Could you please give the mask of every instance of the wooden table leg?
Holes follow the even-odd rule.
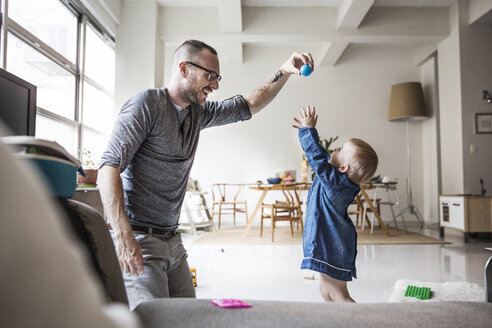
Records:
[[[371,229],[371,223],[367,214],[368,213],[365,213],[364,218],[366,221],[368,225],[368,228]]]
[[[262,194],[263,195],[261,195],[256,207],[249,219],[248,222],[246,229],[243,235],[244,236],[246,236],[249,231],[257,213],[265,198],[268,191],[268,189],[265,190],[264,189]]]
[[[360,190],[369,206],[372,211],[376,217],[379,223],[385,232],[387,236],[390,236],[390,233],[386,226],[382,220],[379,213],[375,207],[373,205],[371,200],[368,196],[364,188],[362,186]]]

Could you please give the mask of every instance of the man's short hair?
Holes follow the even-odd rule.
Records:
[[[212,47],[201,41],[197,40],[186,40],[183,44],[176,49],[174,53],[174,60],[178,62],[185,60],[194,61],[200,56],[200,52],[204,49],[206,49],[212,53],[212,54],[217,55],[217,51]]]
[[[352,143],[356,150],[349,164],[349,170],[347,173],[348,178],[354,183],[358,185],[362,184],[366,182],[375,174],[378,164],[378,157],[375,151],[369,144],[364,141],[360,139],[354,138],[347,140]]]

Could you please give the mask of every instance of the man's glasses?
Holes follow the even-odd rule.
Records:
[[[208,73],[207,76],[208,81],[211,82],[215,80],[216,78],[220,83],[222,76],[217,73],[213,71],[207,69],[201,66],[191,62],[187,61],[186,62],[186,63],[192,65],[205,71]]]

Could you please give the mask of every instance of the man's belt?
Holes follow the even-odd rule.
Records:
[[[135,224],[130,224],[132,231],[137,232],[143,232],[150,235],[167,235],[172,236],[176,235],[176,231],[174,230],[166,230],[158,228],[149,227],[134,225]],[[112,231],[112,228],[110,224],[108,224],[108,228]]]
[[[146,233],[150,235],[172,235],[172,236],[176,235],[176,231],[174,230],[166,230],[158,228],[147,227],[143,226],[139,226],[132,224],[131,223],[131,227],[134,232],[142,232]]]

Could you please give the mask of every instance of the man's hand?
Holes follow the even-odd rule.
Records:
[[[299,118],[294,117],[295,124],[292,125],[293,127],[298,129],[302,127],[308,127],[315,128],[317,123],[318,115],[315,110],[315,105],[311,110],[311,106],[307,106],[307,112],[303,106],[301,110],[300,110],[298,114]]]
[[[285,74],[292,74],[301,75],[300,68],[304,65],[309,65],[314,72],[314,61],[310,53],[300,53],[294,52],[291,56],[280,68],[280,71]]]
[[[142,250],[140,246],[132,234],[117,240],[117,247],[116,247],[119,263],[122,270],[135,276],[144,273]]]

